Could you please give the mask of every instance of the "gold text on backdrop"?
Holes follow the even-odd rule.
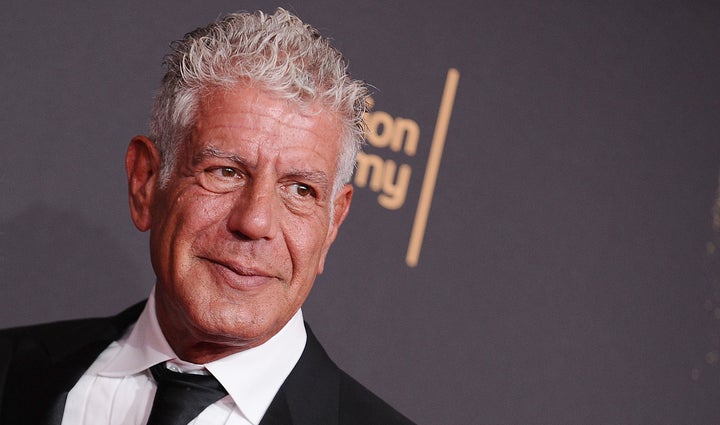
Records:
[[[448,71],[442,96],[425,172],[406,256],[406,264],[411,267],[417,266],[433,196],[459,79],[459,71],[452,68]],[[354,177],[354,184],[359,188],[367,187],[378,194],[377,202],[383,207],[389,210],[398,210],[404,205],[412,173],[412,166],[369,152],[360,152],[357,157],[357,166]],[[420,128],[416,121],[408,118],[394,117],[385,111],[373,111],[374,101],[369,98],[369,110],[364,117],[368,128],[366,139],[372,148],[385,149],[411,157],[416,154],[420,138]]]
[[[378,193],[378,203],[385,208],[391,210],[399,209],[404,203],[411,175],[411,167],[407,164],[397,164],[393,159],[385,159],[375,154],[360,152],[357,158],[357,166],[354,183],[359,187],[367,187]],[[368,128],[366,139],[371,146],[378,148],[388,148],[392,151],[397,152],[401,151],[408,156],[415,156],[420,135],[419,125],[411,119],[399,117],[394,118],[386,112],[380,111],[366,112],[364,119]],[[373,99],[369,98],[369,108],[374,105]]]

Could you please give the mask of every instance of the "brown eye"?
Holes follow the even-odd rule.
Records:
[[[312,188],[306,185],[298,183],[297,183],[293,185],[295,192],[298,196],[303,197],[311,196],[315,193],[314,192]]]
[[[200,185],[211,192],[220,193],[225,193],[238,189],[244,182],[244,176],[241,171],[234,167],[220,166],[215,167],[210,167],[203,170],[198,177]]]
[[[237,176],[237,171],[232,168],[228,167],[224,167],[219,169],[219,173],[224,177],[231,178]]]

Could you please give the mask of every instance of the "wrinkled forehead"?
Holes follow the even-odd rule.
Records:
[[[271,119],[292,127],[314,125],[321,122],[333,131],[335,140],[339,145],[344,135],[343,125],[344,121],[342,113],[320,100],[309,98],[300,98],[292,94],[270,90],[259,84],[239,83],[229,87],[212,87],[204,90],[198,98],[192,127],[197,127],[201,118],[217,114],[232,112],[231,110],[248,112]]]
[[[319,158],[328,164],[327,171],[334,174],[340,153],[343,133],[340,121],[337,114],[318,104],[308,108],[264,91],[251,87],[240,87],[230,90],[216,90],[203,97],[198,107],[193,126],[183,148],[186,155],[194,156],[198,151],[213,149],[245,156],[249,158],[260,154],[274,156],[282,155],[310,161]]]

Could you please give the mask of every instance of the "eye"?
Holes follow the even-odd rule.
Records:
[[[235,169],[231,167],[220,167],[208,170],[208,171],[212,173],[219,177],[230,178],[238,177],[238,171]]]
[[[234,167],[222,166],[216,166],[204,169],[198,176],[200,184],[206,189],[212,192],[219,193],[224,193],[232,191],[236,189],[242,185],[244,181],[244,176],[241,171]]]
[[[302,197],[315,196],[315,192],[313,188],[307,185],[300,183],[295,183],[290,186],[291,190],[298,196]]]

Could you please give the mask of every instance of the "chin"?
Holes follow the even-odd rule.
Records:
[[[268,334],[272,335],[278,331],[282,326],[275,326],[274,323],[261,315],[256,315],[250,312],[233,309],[221,308],[209,314],[201,314],[202,317],[196,322],[197,328],[211,338],[227,342],[235,341],[241,344],[246,342],[269,338]]]

